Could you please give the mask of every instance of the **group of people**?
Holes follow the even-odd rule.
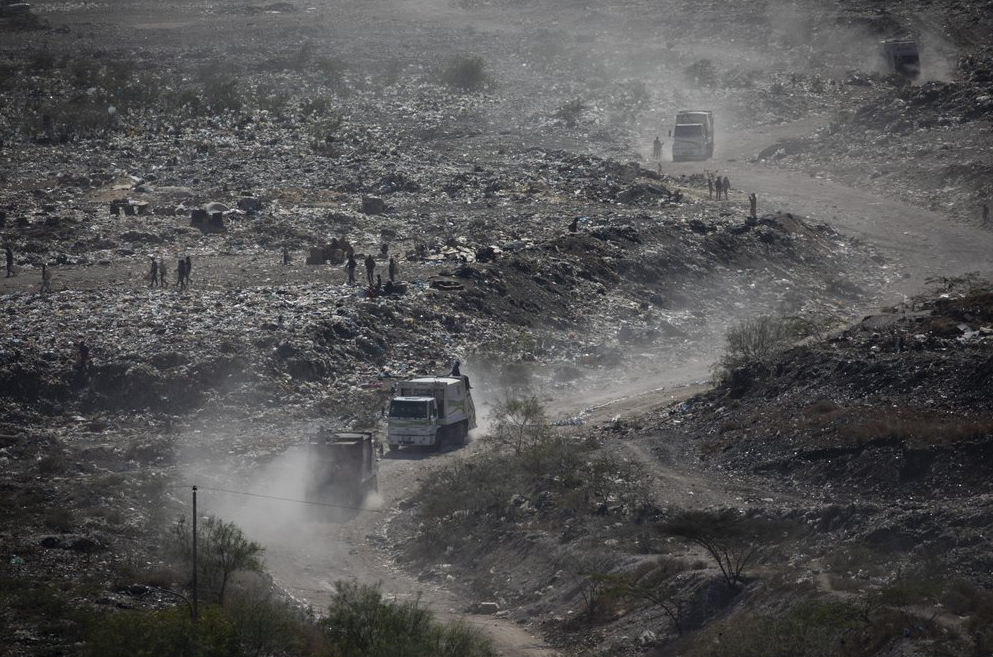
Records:
[[[371,289],[377,285],[381,286],[381,276],[375,274],[376,262],[372,254],[367,254],[364,260],[364,264],[367,276],[367,283]],[[358,263],[354,256],[354,253],[349,253],[346,262],[346,268],[348,276],[347,282],[350,284],[356,284],[355,273]],[[394,283],[399,272],[399,266],[394,257],[390,255],[388,266],[388,282]]]
[[[713,198],[716,189],[716,199],[720,201],[723,193],[724,200],[728,200],[728,193],[731,187],[730,181],[727,176],[721,177],[715,172],[705,172],[707,178],[709,198]]]
[[[167,275],[168,277],[168,268],[165,259],[158,260],[154,257],[151,257],[150,270],[147,276],[149,283],[149,287],[164,287],[168,286]],[[185,256],[187,257],[178,259],[177,264],[175,285],[182,290],[186,289],[190,282],[190,274],[192,266],[192,261],[191,256]]]

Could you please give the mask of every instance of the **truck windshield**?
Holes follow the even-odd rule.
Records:
[[[423,401],[393,400],[390,407],[389,417],[393,418],[410,419],[424,419],[428,418],[428,404]]]
[[[676,124],[674,131],[674,138],[698,138],[704,136],[704,126],[701,124]]]

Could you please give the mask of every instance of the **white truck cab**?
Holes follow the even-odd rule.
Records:
[[[441,448],[443,442],[450,441],[464,443],[470,430],[476,428],[475,408],[471,397],[468,376],[429,377],[425,376],[399,382],[390,405],[387,421],[387,443],[392,452],[403,446],[423,445]]]

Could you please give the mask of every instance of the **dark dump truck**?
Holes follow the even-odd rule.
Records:
[[[921,68],[918,47],[914,41],[906,39],[893,39],[880,42],[879,53],[886,71],[912,79],[919,78]]]
[[[370,432],[327,432],[321,429],[307,445],[309,477],[306,488],[307,500],[341,506],[360,507],[369,493],[378,491],[378,442]]]

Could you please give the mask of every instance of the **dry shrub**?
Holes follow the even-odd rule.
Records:
[[[803,411],[807,415],[825,415],[833,413],[837,411],[842,410],[840,406],[831,400],[822,399],[811,404]]]
[[[982,439],[993,435],[993,417],[976,417],[972,418],[949,414],[905,409],[870,410],[862,409],[854,421],[841,429],[841,434],[854,444],[863,444],[880,440],[895,440],[918,445],[945,445]]]
[[[440,74],[441,81],[450,86],[461,91],[466,92],[483,90],[493,83],[487,71],[487,66],[483,58],[477,55],[459,55],[451,58]]]

